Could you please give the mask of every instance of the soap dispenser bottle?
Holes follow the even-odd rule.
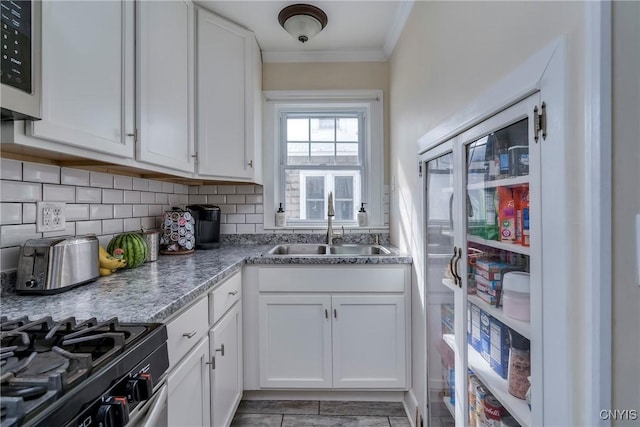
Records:
[[[357,214],[357,216],[358,226],[362,227],[367,226],[368,218],[367,213],[365,210],[364,205],[367,203],[361,203],[361,205],[360,209]]]
[[[275,222],[277,227],[285,227],[286,223],[286,219],[285,212],[282,206],[281,202],[277,211],[275,215]]]

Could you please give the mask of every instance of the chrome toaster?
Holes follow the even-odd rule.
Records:
[[[27,240],[20,250],[17,275],[16,290],[20,293],[34,293],[45,294],[62,292],[82,284],[95,280],[99,275],[99,242],[95,235],[65,236]]]

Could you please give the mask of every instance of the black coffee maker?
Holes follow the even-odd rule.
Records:
[[[220,207],[208,204],[187,205],[186,207],[191,213],[195,220],[196,249],[213,249],[219,247],[220,226],[221,212]]]

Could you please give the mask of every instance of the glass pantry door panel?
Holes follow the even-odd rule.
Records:
[[[522,313],[503,312],[503,278],[510,272],[525,272],[518,279],[528,281],[530,244],[529,218],[529,119],[525,117],[509,125],[476,139],[465,146],[466,190],[467,288],[467,311],[470,315],[471,323],[468,350],[468,364],[470,371],[468,379],[469,397],[468,425],[485,425],[485,402],[495,406],[497,400],[505,414],[511,410],[518,420],[529,412],[524,399],[528,386],[527,377],[530,373],[530,360],[526,360],[530,350],[530,330],[529,319],[522,319]],[[518,360],[519,378],[509,379],[510,371],[510,353],[522,355]],[[507,298],[514,298],[510,292]]]
[[[426,254],[427,330],[428,426],[454,426],[454,391],[455,383],[454,376],[455,354],[453,349],[455,345],[454,289],[458,289],[451,267],[451,263],[454,251],[454,235],[453,222],[454,194],[453,153],[448,153],[424,163],[425,169]]]

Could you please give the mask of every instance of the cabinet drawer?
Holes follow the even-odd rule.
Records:
[[[235,302],[240,300],[241,296],[241,283],[242,285],[241,273],[237,273],[229,278],[221,285],[209,294],[209,324],[212,325],[216,323],[222,316]]]
[[[170,368],[180,361],[183,356],[192,349],[195,344],[203,337],[207,336],[208,326],[208,319],[207,314],[208,308],[207,299],[205,297],[189,309],[167,324],[168,342],[167,340]]]
[[[405,292],[405,276],[406,268],[402,266],[369,266],[365,268],[349,267],[339,267],[333,265],[325,267],[263,267],[258,270],[259,292]]]

